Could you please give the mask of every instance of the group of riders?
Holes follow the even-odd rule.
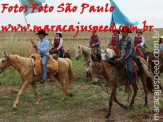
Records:
[[[116,62],[125,61],[127,65],[128,74],[129,78],[129,83],[128,87],[126,88],[126,92],[130,89],[129,85],[133,84],[132,83],[133,72],[133,68],[132,59],[136,52],[142,57],[144,58],[149,52],[149,51],[145,44],[145,40],[143,36],[143,32],[139,31],[141,30],[136,31],[136,34],[132,39],[129,35],[130,32],[129,29],[124,29],[123,27],[122,31],[123,29],[121,36],[119,31],[115,29],[113,32],[113,34],[110,39],[108,43],[108,47],[107,48],[114,50],[118,58],[117,57]],[[59,52],[59,57],[63,57],[64,52],[63,43],[62,32],[56,32],[56,34],[55,38],[53,38],[51,43],[46,39],[46,35],[48,35],[45,31],[41,30],[37,33],[37,34],[40,40],[38,46],[37,46],[35,42],[33,42],[33,46],[39,53],[42,57],[42,80],[39,81],[42,83],[44,83],[47,77],[47,72],[46,65],[49,54],[50,46],[51,44],[53,50],[58,50]],[[97,31],[93,31],[89,41],[89,47],[92,48],[96,48],[97,50],[97,57],[101,57],[101,50],[100,46],[101,42],[101,39]],[[163,35],[160,39],[159,46],[160,53],[161,52],[163,52]]]

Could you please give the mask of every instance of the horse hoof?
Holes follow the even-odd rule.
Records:
[[[40,105],[38,104],[42,103],[37,101],[35,104],[36,105]]]
[[[126,110],[128,110],[128,106],[126,106],[122,107]]]
[[[69,96],[72,97],[73,97],[73,94],[70,93]]]
[[[59,103],[64,101],[65,100],[61,99],[58,101]]]
[[[148,104],[145,104],[144,107],[148,107]]]
[[[108,119],[110,116],[110,114],[107,114],[105,117],[105,119]]]
[[[15,109],[18,107],[15,105],[11,106]]]
[[[129,110],[132,110],[133,109],[133,105],[130,105],[129,108]]]

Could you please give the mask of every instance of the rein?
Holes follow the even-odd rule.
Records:
[[[14,69],[6,73],[4,73],[2,74],[5,76],[1,77],[0,78],[3,79],[8,75],[14,73],[16,71],[15,67]],[[28,55],[28,57],[31,52],[32,50],[33,52],[33,46],[30,50],[29,48],[27,55]],[[5,68],[7,64],[7,61],[6,63],[3,68]],[[23,72],[23,76],[25,72],[29,67]],[[7,60],[9,60],[9,56],[8,55]],[[21,74],[21,76],[22,76],[22,75]]]
[[[101,69],[97,69],[100,70],[100,71],[99,75],[93,75],[93,77],[98,77],[101,81],[103,78],[103,74],[102,76],[103,68],[101,63],[92,62],[94,63],[92,65],[98,66],[99,64],[100,68]],[[104,92],[109,93],[109,88],[107,88],[105,87],[109,84],[106,83],[101,83],[103,82],[98,81],[98,85],[101,87]],[[103,84],[105,85],[103,86],[102,84]]]

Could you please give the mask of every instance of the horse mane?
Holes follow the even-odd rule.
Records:
[[[90,52],[90,48],[87,47],[82,45],[79,45],[82,52],[82,53],[84,56],[87,56],[90,55],[92,53]],[[89,53],[88,53],[89,52]],[[89,54],[90,53],[90,54]]]
[[[27,66],[29,65],[29,61],[31,61],[31,58],[22,57],[18,55],[9,55],[9,56],[15,64],[16,62],[21,64],[26,67]]]

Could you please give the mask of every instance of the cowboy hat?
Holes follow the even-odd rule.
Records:
[[[133,32],[129,30],[129,27],[126,28],[128,29],[124,28],[127,26],[123,26],[122,29],[121,33],[122,32],[126,32],[131,33]]]
[[[38,35],[41,34],[48,35],[48,34],[44,32],[46,31],[42,30],[39,30],[39,32],[34,35]]]
[[[116,29],[114,29],[113,32],[118,32],[119,35],[120,33],[121,32]]]
[[[163,36],[161,36],[160,39],[163,39]]]
[[[58,31],[54,33],[61,34],[63,33],[61,31]]]
[[[144,33],[139,29],[135,32],[138,33],[142,33],[140,34]]]

